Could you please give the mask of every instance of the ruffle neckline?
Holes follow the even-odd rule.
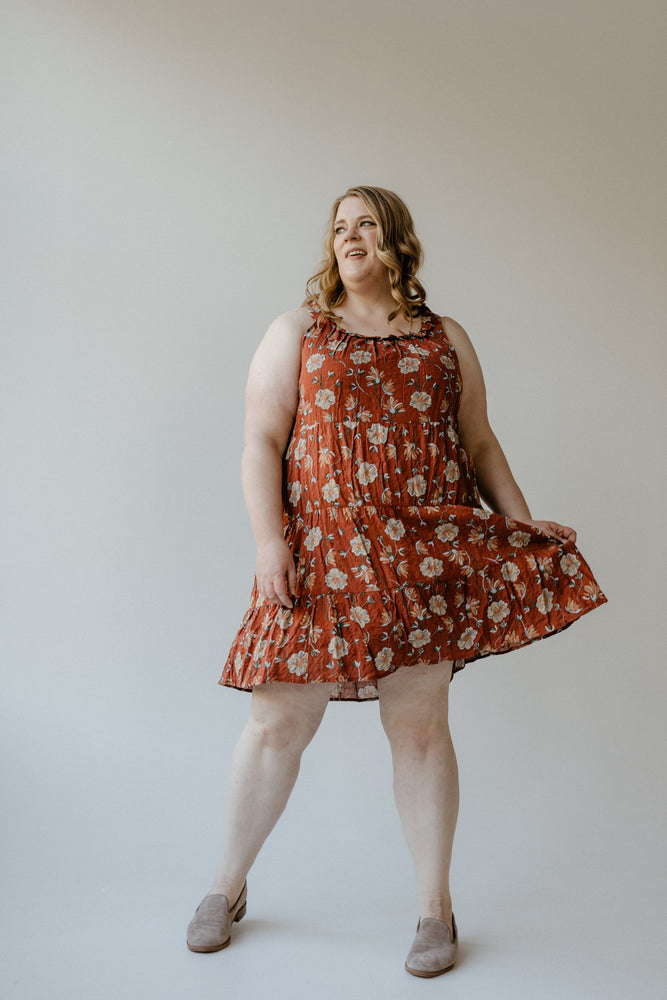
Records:
[[[437,324],[433,322],[435,314],[427,306],[423,306],[423,312],[421,318],[421,325],[419,329],[411,333],[405,334],[388,334],[380,336],[369,336],[350,331],[343,327],[334,320],[324,315],[317,304],[313,303],[310,305],[311,313],[317,317],[321,328],[329,333],[334,333],[340,336],[365,342],[374,341],[389,342],[419,339],[424,339],[430,335]]]

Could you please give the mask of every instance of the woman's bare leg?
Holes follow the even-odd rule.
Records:
[[[218,869],[209,893],[223,893],[232,902],[238,898],[248,872],[267,837],[285,808],[299,771],[302,752],[315,734],[325,711],[331,692],[331,684],[309,684],[277,682],[253,688],[250,716],[233,753],[228,785],[222,853]]]
[[[458,768],[448,724],[448,692],[453,666],[451,660],[435,665],[402,667],[378,682],[381,720],[390,742],[393,762],[395,798],[404,834],[414,862],[421,917],[434,917],[447,923],[452,931],[449,873],[459,802]]]

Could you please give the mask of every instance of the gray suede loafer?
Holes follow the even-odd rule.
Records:
[[[188,927],[187,934],[187,946],[192,951],[205,953],[218,951],[226,947],[230,942],[230,931],[233,922],[241,920],[246,913],[247,883],[246,882],[236,902],[230,908],[227,896],[220,894],[208,894],[198,907]]]
[[[406,970],[413,975],[420,977],[434,977],[442,974],[452,968],[455,962],[458,946],[458,934],[453,913],[452,916],[453,938],[447,923],[435,918],[425,918],[418,921],[417,934],[405,963]]]

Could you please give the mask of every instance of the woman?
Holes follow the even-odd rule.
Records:
[[[308,283],[306,305],[278,317],[270,326],[251,363],[246,396],[246,426],[242,468],[244,493],[257,545],[256,577],[250,605],[232,647],[219,683],[252,691],[250,718],[233,754],[221,861],[214,882],[188,927],[188,946],[195,951],[216,951],[229,944],[231,925],[246,913],[246,874],[284,808],[297,776],[302,752],[315,734],[329,700],[379,700],[381,720],[391,745],[396,802],[415,870],[421,918],[405,967],[416,976],[437,976],[453,966],[459,941],[449,891],[449,869],[458,808],[457,764],[446,718],[451,675],[473,659],[508,651],[557,632],[606,600],[576,544],[575,530],[551,520],[534,520],[487,419],[484,379],[474,348],[460,324],[430,312],[417,274],[422,254],[407,207],[395,194],[380,188],[355,187],[334,202],[322,266]]]

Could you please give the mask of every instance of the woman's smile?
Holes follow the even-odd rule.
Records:
[[[375,256],[374,251],[377,239],[377,225],[361,199],[352,195],[341,202],[334,226],[334,251],[339,267],[344,269],[354,262],[367,261]]]

